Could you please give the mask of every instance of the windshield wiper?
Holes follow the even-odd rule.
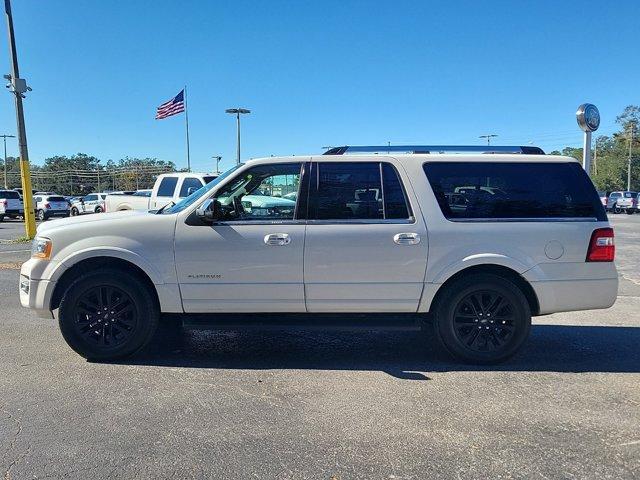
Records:
[[[161,214],[165,208],[170,207],[176,204],[174,203],[176,202],[172,201],[171,202],[165,205],[155,212],[157,214]]]

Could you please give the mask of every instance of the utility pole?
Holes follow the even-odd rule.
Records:
[[[237,126],[237,164],[240,164],[240,137],[241,139],[240,132],[240,114],[248,114],[252,112],[248,109],[240,108],[231,108],[224,111],[229,114],[236,114]]]
[[[628,160],[627,183],[627,191],[631,191],[631,167],[632,153],[632,149],[634,129],[634,124],[630,122],[630,138],[629,145]]]
[[[36,232],[29,162],[23,106],[22,100],[24,97],[24,93],[32,89],[26,85],[26,81],[19,76],[19,71],[14,31],[10,0],[5,0],[5,9],[8,32],[8,40],[12,69],[11,75],[4,75],[10,82],[10,88],[15,97],[15,102],[17,125],[17,133],[20,156],[20,166],[23,194],[25,228],[26,236],[31,239],[34,238]]]
[[[15,136],[13,135],[9,135],[3,134],[5,135],[0,135],[0,137],[2,137],[4,141],[4,188],[8,190],[7,173],[7,160],[6,139],[9,138],[15,138]]]
[[[222,157],[220,156],[215,156],[211,157],[216,161],[216,171],[215,173],[219,175],[220,174],[219,165],[220,162]]]
[[[490,146],[490,139],[499,136],[496,134],[486,134],[478,137],[479,138],[486,138],[487,142],[487,145]]]

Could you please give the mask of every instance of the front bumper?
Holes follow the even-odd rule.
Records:
[[[19,291],[21,306],[28,308],[33,309],[40,318],[53,318],[53,314],[49,308],[52,294],[56,283],[49,280],[32,278],[32,274],[38,261],[31,259],[23,264],[21,269],[19,283]]]

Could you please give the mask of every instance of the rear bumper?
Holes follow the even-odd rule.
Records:
[[[11,216],[16,216],[25,214],[23,209],[7,209],[1,212],[0,211],[0,215]]]
[[[57,216],[64,217],[69,216],[70,214],[70,210],[45,210],[45,215],[49,217]]]
[[[618,282],[617,278],[602,279],[562,280],[530,282],[538,298],[540,309],[540,314],[546,314],[569,311],[600,309],[610,308],[616,301],[618,289]]]

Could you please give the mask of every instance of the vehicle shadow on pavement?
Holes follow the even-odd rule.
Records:
[[[220,369],[301,369],[383,371],[396,378],[410,380],[428,380],[430,372],[465,371],[540,371],[581,373],[586,372],[640,373],[640,327],[534,325],[528,342],[519,354],[503,364],[492,366],[479,366],[456,363],[440,350],[432,336],[425,332],[280,332],[186,331],[170,330],[160,331],[146,350],[134,357],[119,363],[141,365]]]

